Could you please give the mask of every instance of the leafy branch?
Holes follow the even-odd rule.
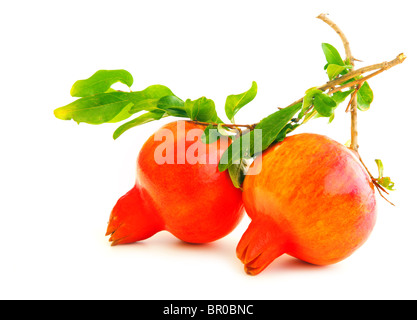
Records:
[[[347,75],[361,75],[366,72],[378,70],[365,77],[361,77],[349,83],[339,86],[338,91],[349,86],[353,91],[346,110],[348,111],[350,106],[351,118],[351,144],[350,148],[355,151],[370,177],[373,183],[382,197],[391,204],[394,205],[382,195],[382,192],[388,193],[385,188],[392,190],[394,184],[389,177],[383,177],[383,168],[382,161],[378,159],[376,161],[379,171],[379,175],[378,179],[373,177],[362,160],[358,152],[358,138],[357,120],[358,98],[360,91],[365,89],[368,93],[371,92],[370,88],[366,81],[367,80],[398,64],[402,63],[407,57],[402,53],[397,56],[394,60],[363,68],[362,70],[353,71],[354,63],[355,59],[352,54],[349,43],[346,36],[337,25],[324,14],[320,14],[317,18],[322,20],[335,30],[342,40],[346,55],[346,60],[350,63],[352,67]],[[331,89],[328,94],[334,93],[336,89]]]
[[[358,144],[357,139],[358,135],[357,126],[357,112],[358,106],[357,93],[360,89],[351,84],[354,91],[351,96],[349,103],[351,110],[351,149],[358,151]],[[352,54],[349,43],[347,38],[340,28],[331,20],[325,14],[321,14],[316,18],[320,19],[329,25],[340,37],[342,41],[345,50],[347,62],[348,60],[352,67],[350,73],[354,72],[353,71],[355,60]],[[362,82],[359,86],[362,87]]]
[[[201,139],[204,143],[210,143],[222,136],[228,136],[232,142],[222,156],[218,167],[220,171],[228,170],[235,187],[241,187],[249,162],[260,153],[276,143],[281,141],[299,126],[315,118],[324,117],[329,119],[329,124],[334,118],[336,108],[350,96],[346,109],[351,113],[351,148],[359,157],[357,139],[357,110],[364,111],[368,110],[373,100],[373,93],[368,83],[369,79],[403,62],[406,58],[404,54],[400,54],[392,60],[355,69],[354,61],[359,61],[352,56],[348,40],[340,28],[325,15],[321,14],[317,17],[325,22],[339,34],[345,48],[346,58],[343,59],[335,47],[327,43],[321,44],[326,61],[324,68],[329,80],[323,85],[308,89],[302,97],[284,108],[280,108],[268,116],[253,124],[235,124],[235,117],[239,111],[257,96],[257,83],[253,81],[250,88],[243,93],[229,95],[226,99],[224,109],[226,116],[231,123],[226,123],[219,118],[214,101],[203,96],[195,100],[178,98],[168,87],[161,85],[152,85],[140,91],[132,91],[133,77],[127,70],[99,70],[89,78],[75,82],[70,92],[71,96],[79,98],[67,105],[54,110],[55,116],[60,119],[93,124],[116,123],[129,119],[132,115],[141,112],[139,116],[123,124],[116,129],[113,135],[114,140],[131,128],[167,117],[183,118],[206,127]],[[378,191],[388,193],[386,189],[392,190],[393,182],[380,174],[376,179],[366,169]],[[128,86],[128,91],[113,90],[112,85],[119,82]],[[378,168],[382,168],[382,162],[377,160]],[[256,135],[257,129],[262,130],[262,135]]]
[[[364,67],[338,77],[336,79],[329,81],[322,85],[315,88],[324,92],[328,90],[327,94],[330,95],[352,86],[353,85],[358,85],[362,84],[367,80],[397,65],[402,63],[407,57],[402,53],[394,59],[388,62],[384,62]],[[374,70],[378,70],[377,71],[363,78],[357,79],[353,81],[349,82],[349,81],[358,77],[366,73]],[[288,105],[289,107],[299,103],[303,102],[304,97],[303,97]]]

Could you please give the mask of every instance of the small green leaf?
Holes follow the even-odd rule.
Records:
[[[113,135],[113,139],[117,139],[118,137],[129,129],[138,126],[152,121],[161,119],[162,117],[166,117],[167,115],[164,111],[156,110],[154,111],[148,112],[143,114],[136,118],[122,125],[116,129]]]
[[[332,98],[336,103],[338,105],[344,101],[354,90],[355,89],[349,89],[351,90],[344,91],[340,91],[336,92],[331,96]]]
[[[128,93],[122,92],[111,92],[109,93],[103,93],[81,98],[63,107],[58,108],[54,110],[54,113],[57,118],[63,120],[70,120],[72,119],[78,123],[83,122],[91,124],[100,124],[108,122],[115,118],[122,110],[132,104]]]
[[[391,191],[395,191],[394,186],[394,181],[393,183],[389,177],[384,177],[380,179],[379,180],[380,185]]]
[[[322,93],[322,90],[318,89],[315,87],[314,87],[307,90],[303,99],[302,108],[299,115],[297,116],[300,120],[302,118],[313,103],[313,99],[315,94],[319,94]]]
[[[218,119],[215,107],[214,101],[205,97],[200,98],[195,100],[187,99],[185,102],[184,107],[188,117],[192,120],[200,121],[204,122],[215,121]]]
[[[362,111],[365,111],[369,109],[371,104],[373,100],[373,93],[367,81],[365,81],[358,91],[357,95],[357,99],[358,109]]]
[[[375,161],[377,165],[378,169],[378,179],[381,179],[383,177],[383,173],[384,169],[382,161],[380,159],[376,159]]]
[[[233,184],[236,188],[242,189],[242,185],[246,175],[248,167],[247,163],[245,159],[242,159],[240,163],[238,164],[233,164],[228,168],[228,172],[230,177]]]
[[[229,146],[224,153],[223,153],[219,163],[218,168],[220,172],[224,171],[229,168],[233,164],[237,164],[241,163],[241,160],[245,158],[248,159],[254,155],[262,151],[262,136],[258,134],[261,131],[257,131],[256,137],[254,130],[237,137]]]
[[[168,115],[178,117],[188,117],[184,106],[184,102],[182,100],[175,96],[166,96],[161,98],[160,98],[156,105],[157,108],[160,109],[164,110]]]
[[[130,87],[132,86],[133,82],[133,77],[128,71],[124,70],[99,70],[89,78],[84,80],[80,80],[76,81],[72,87],[70,92],[71,96],[76,97],[84,97],[101,93],[107,92],[114,83],[120,82]]]
[[[239,163],[242,158],[249,158],[266,149],[274,142],[284,127],[294,116],[301,108],[303,104],[299,103],[298,104],[282,109],[272,114],[261,120],[255,128],[256,134],[253,130],[235,139],[225,152],[223,154],[218,165],[219,171],[224,171],[233,163]]]
[[[302,124],[296,124],[288,123],[279,133],[275,141],[275,142],[279,142],[283,141],[288,134],[294,130],[299,126]]]
[[[352,68],[352,66],[348,65],[341,66],[339,65],[333,64],[329,64],[327,68],[327,73],[330,81],[331,80],[335,79],[338,76],[342,74],[345,74],[348,69]]]
[[[336,64],[334,65],[344,66],[345,64],[339,53],[336,48],[331,45],[327,43],[322,43],[322,49],[325,55],[327,61],[330,67],[330,64]]]
[[[337,105],[335,101],[330,97],[326,94],[322,93],[314,95],[314,100],[313,102],[315,110],[321,115],[325,117],[330,117],[333,113],[333,112]]]
[[[261,120],[255,129],[262,129],[262,151],[269,147],[275,140],[281,131],[285,126],[294,116],[301,108],[301,103],[288,107],[280,110],[272,114]]]
[[[243,93],[235,95],[229,95],[226,100],[225,107],[226,117],[227,115],[228,119],[232,121],[239,110],[254,99],[257,93],[257,83],[253,80],[251,88],[247,91]]]
[[[377,165],[378,169],[378,177],[377,182],[382,186],[391,191],[392,191],[396,190],[394,188],[393,190],[394,184],[389,177],[384,177],[384,167],[382,162],[380,159],[376,159],[375,161]]]

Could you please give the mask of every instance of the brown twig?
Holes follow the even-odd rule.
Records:
[[[402,53],[401,53],[394,59],[388,62],[386,61],[381,63],[375,64],[361,68],[356,70],[352,70],[348,73],[340,77],[335,79],[336,85],[344,82],[353,78],[357,76],[359,76],[365,73],[380,69],[387,70],[397,65],[402,63],[406,58],[406,56]],[[327,89],[331,86],[325,85],[326,89]],[[327,83],[330,84],[334,82],[332,81]]]
[[[315,109],[311,114],[309,114],[310,112],[314,107],[312,104],[309,108],[305,113],[307,115],[304,119],[302,123],[303,124],[310,120],[310,119],[314,117],[313,116],[317,113]]]
[[[320,19],[329,25],[340,37],[343,43],[344,48],[346,53],[346,57],[348,58],[351,65],[353,66],[354,62],[353,61],[355,60],[352,55],[349,43],[346,36],[345,35],[339,27],[331,20],[327,17],[327,15],[323,13],[316,17]]]
[[[354,62],[355,60],[352,55],[349,43],[345,35],[337,25],[324,14],[320,14],[317,18],[322,20],[335,30],[340,37],[342,41],[344,48],[345,48],[346,58],[352,66],[348,73],[354,72]],[[350,104],[351,108],[351,149],[358,151],[358,143],[357,136],[358,138],[357,121],[357,96],[355,91],[351,96]],[[351,87],[354,88],[353,84]]]
[[[360,79],[358,79],[340,86],[329,91],[328,90],[328,94],[332,94],[338,91],[341,91],[346,88],[358,85],[361,86],[362,86],[364,82],[373,77],[385,71],[385,69],[381,69],[367,76]]]
[[[383,192],[387,194],[389,194],[387,190],[379,184],[378,180],[375,178],[373,176],[368,169],[360,156],[356,151],[356,155],[357,154],[359,160],[367,172],[370,177],[373,184],[376,188],[382,198],[392,205],[395,206],[395,204],[394,204],[387,199],[382,193]]]
[[[328,82],[316,88],[324,91],[331,90],[326,93],[331,94],[349,87],[353,85],[359,84],[375,76],[380,73],[389,69],[397,65],[402,63],[407,57],[402,53],[394,59],[388,62],[379,63],[361,68],[350,72],[346,74]],[[354,81],[347,84],[341,85],[345,82],[363,74],[375,70],[379,70],[363,78]],[[302,102],[304,97],[295,101],[287,106],[289,107]],[[282,107],[277,109],[283,109]]]
[[[208,126],[211,125],[216,127],[216,126],[220,125],[225,127],[234,129],[238,129],[242,127],[247,128],[251,130],[253,130],[257,124],[258,123],[252,124],[233,124],[217,123],[205,122],[192,120],[190,121],[196,124]]]
[[[356,97],[357,93],[362,85],[363,84],[358,84],[360,85],[356,86],[355,90],[351,96],[351,97],[349,101],[345,111],[346,113],[350,111],[349,110],[351,106],[353,99]]]
[[[376,187],[378,191],[378,192],[382,198],[392,205],[395,206],[395,204],[394,204],[387,199],[382,193],[381,190],[387,193],[386,191],[376,180],[372,179],[372,182]]]

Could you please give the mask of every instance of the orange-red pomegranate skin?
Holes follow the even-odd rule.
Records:
[[[137,171],[135,187],[119,199],[111,214],[106,236],[111,234],[112,245],[127,243],[143,240],[162,230],[166,230],[185,242],[196,243],[205,243],[215,241],[229,234],[238,224],[244,214],[241,190],[234,187],[227,172],[219,172],[217,167],[221,156],[228,146],[223,144],[218,141],[211,144],[204,144],[196,133],[200,132],[192,129],[205,130],[204,126],[197,125],[188,121],[177,121],[165,125],[147,140],[140,151],[137,162]],[[168,139],[154,138],[166,128],[172,133],[173,143],[166,143]],[[172,153],[174,154],[174,163],[157,164],[163,158]],[[196,156],[204,161],[190,163],[187,152]],[[161,146],[164,150],[158,158],[157,151]]]
[[[248,274],[255,275],[261,272],[275,259],[285,253],[310,263],[318,265],[326,265],[338,262],[348,257],[368,239],[376,220],[376,203],[374,187],[367,173],[355,155],[345,146],[325,136],[314,134],[298,134],[289,137],[264,152],[261,159],[257,158],[249,170],[256,171],[262,166],[261,172],[257,175],[246,175],[243,187],[243,199],[246,210],[252,221],[237,246],[237,256],[243,263]]]

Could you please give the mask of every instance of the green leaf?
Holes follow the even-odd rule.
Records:
[[[233,121],[234,117],[241,108],[253,100],[257,94],[257,83],[253,80],[251,88],[247,91],[243,93],[235,95],[229,95],[226,100],[225,107],[226,116],[227,116],[229,120]]]
[[[384,177],[380,179],[377,181],[381,184],[380,185],[391,191],[395,191],[394,186],[394,181],[393,183],[389,177]]]
[[[195,100],[187,99],[185,102],[184,107],[188,117],[192,120],[200,121],[204,122],[215,121],[218,119],[215,107],[214,101],[205,97],[200,98]]]
[[[247,163],[245,159],[242,159],[240,163],[236,164],[232,164],[228,169],[228,172],[232,182],[235,187],[238,188],[242,189],[242,186],[248,167]]]
[[[164,110],[165,112],[171,116],[180,117],[188,117],[184,105],[184,100],[183,102],[180,98],[170,95],[172,96],[165,96],[159,99],[156,105],[157,108],[160,109]]]
[[[89,78],[84,80],[80,80],[76,81],[72,87],[70,92],[71,96],[76,97],[84,97],[101,93],[107,92],[114,83],[120,82],[130,87],[132,86],[133,82],[133,77],[128,71],[124,70],[99,70]]]
[[[100,124],[108,122],[115,118],[125,108],[132,104],[128,93],[122,92],[112,92],[108,93],[103,93],[81,98],[65,106],[55,109],[54,113],[57,118],[63,120],[70,120],[72,119],[78,123],[83,122],[91,124]]]
[[[315,110],[321,115],[325,117],[330,117],[333,113],[333,112],[337,105],[335,101],[330,97],[326,94],[322,93],[314,95],[314,100],[313,102]]]
[[[322,90],[318,89],[315,87],[314,87],[307,90],[303,99],[302,106],[302,108],[299,115],[297,117],[300,119],[304,116],[306,112],[310,107],[313,103],[313,99],[315,94],[319,94],[322,93]]]
[[[327,68],[327,73],[330,81],[331,80],[335,79],[338,76],[345,73],[349,69],[353,67],[349,65],[346,65],[342,66],[335,64],[329,64]]]
[[[73,120],[79,123],[84,122],[90,124],[98,124],[121,121],[127,119],[131,115],[142,110],[150,111],[157,110],[160,99],[166,96],[173,96],[172,90],[162,85],[153,85],[141,91],[131,92],[126,92],[112,91],[104,93],[99,93],[94,95],[81,98],[63,107],[55,109],[54,113],[57,118],[64,120]],[[174,113],[170,109],[169,114]],[[181,116],[185,116],[184,110]]]
[[[362,111],[365,111],[369,109],[371,104],[373,100],[373,92],[370,87],[367,81],[365,81],[358,91],[357,95],[357,99],[358,109]]]
[[[258,134],[255,137],[255,131],[253,130],[249,132],[237,137],[229,146],[224,153],[223,153],[219,163],[218,168],[220,172],[224,171],[229,168],[233,164],[239,164],[243,158],[248,159],[254,155],[262,151],[262,137],[259,135],[260,131],[257,131]]]
[[[284,127],[279,133],[276,139],[275,138],[275,142],[279,142],[283,141],[288,134],[293,131],[299,126],[302,124],[296,124],[288,123],[288,124],[284,126]]]
[[[276,139],[281,131],[285,126],[294,116],[301,108],[301,103],[288,107],[280,110],[272,114],[261,120],[255,129],[262,129],[262,151],[269,147]]]
[[[152,121],[162,119],[160,118],[168,116],[164,111],[158,110],[154,110],[156,111],[151,111],[143,114],[136,118],[122,125],[116,129],[113,135],[113,139],[117,139],[118,137],[129,129],[138,126]]]
[[[106,122],[109,123],[115,123],[126,120],[127,119],[132,116],[132,112],[131,114],[130,110],[134,104],[132,103],[128,103],[114,118],[109,121]]]
[[[378,177],[377,182],[382,186],[391,191],[392,191],[396,190],[394,188],[393,190],[394,184],[389,177],[384,177],[384,167],[382,162],[380,159],[376,159],[375,161],[377,165],[378,169]]]
[[[174,96],[173,92],[167,87],[162,85],[152,85],[141,91],[137,91],[130,93],[130,98],[134,105],[130,111],[133,114],[143,110],[150,111],[156,109],[160,99],[166,96]]]
[[[375,161],[377,165],[378,169],[378,179],[381,179],[383,177],[383,173],[384,169],[382,161],[380,159],[376,159]]]
[[[330,67],[330,64],[336,64],[334,65],[344,66],[345,64],[339,53],[336,48],[331,45],[327,43],[322,43],[322,49],[325,55],[327,61]]]
[[[331,116],[329,118],[329,123],[328,121],[329,124],[332,123],[335,117],[334,111]]]
[[[217,127],[211,124],[209,125],[208,125],[201,136],[202,143],[209,144],[216,141],[220,138],[221,134],[218,132]]]
[[[355,89],[349,89],[351,90],[344,91],[340,91],[336,92],[331,96],[332,98],[336,103],[338,105],[344,101],[354,90]]]
[[[218,165],[219,171],[223,171],[229,168],[232,163],[239,163],[242,158],[249,158],[258,153],[268,148],[276,139],[285,126],[301,108],[303,104],[299,103],[298,104],[282,109],[261,120],[255,128],[256,134],[253,130],[235,139],[225,152],[223,154]]]

